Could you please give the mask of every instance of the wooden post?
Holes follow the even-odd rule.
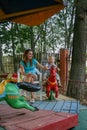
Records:
[[[66,87],[67,83],[68,71],[68,64],[67,60],[69,53],[70,52],[66,49],[61,49],[60,52],[60,75],[61,83],[63,87]]]

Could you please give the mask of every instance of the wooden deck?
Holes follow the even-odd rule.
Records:
[[[14,109],[10,107],[6,104],[0,104],[0,127],[1,127],[5,128],[3,130],[36,130],[67,130],[78,125],[78,107],[79,103],[76,101],[70,101],[61,100],[57,101],[49,101],[51,102],[47,101],[37,101],[32,105],[37,107],[41,110],[34,112],[32,112],[28,110],[24,109]]]
[[[57,112],[62,112],[73,113],[74,114],[79,113],[79,101],[73,100],[61,100],[49,101],[45,100],[43,101],[37,101],[31,105],[33,105],[33,106],[37,107],[42,110],[51,110]]]

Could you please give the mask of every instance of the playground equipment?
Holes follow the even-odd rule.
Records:
[[[22,84],[22,88],[24,84],[25,85],[26,85],[27,88],[28,86],[28,91],[39,91],[40,89],[40,87],[35,88],[35,85],[30,84],[32,83],[27,84],[29,83],[18,83],[18,86],[17,83],[10,83],[14,81],[15,80],[5,80],[1,82],[0,85],[0,101],[1,101],[5,100],[7,103],[8,104],[12,107],[17,109],[21,108],[25,108],[29,110],[34,111],[38,110],[39,109],[30,105],[29,104],[25,99],[24,97],[20,95],[20,93],[19,89]],[[29,90],[29,84],[31,86]]]
[[[55,66],[51,66],[50,71],[49,69],[50,73],[50,74],[47,80],[46,90],[46,94],[49,100],[51,100],[55,99],[53,95],[53,92],[55,92],[55,96],[57,99],[58,95],[58,83],[56,77],[57,70]]]
[[[35,92],[39,91],[40,99],[41,101],[42,99],[42,74],[37,68],[36,70],[37,78],[36,82],[35,80],[33,84],[28,82],[24,82],[23,80],[24,76],[21,74],[21,70],[19,69],[18,68],[17,75],[17,80],[18,78],[17,82],[17,86],[21,89],[26,90],[31,92]]]

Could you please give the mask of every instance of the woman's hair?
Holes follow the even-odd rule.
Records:
[[[33,53],[32,49],[28,49],[24,51],[23,60],[23,61],[27,67],[27,55],[31,50]],[[30,66],[32,66],[32,58],[30,61]]]

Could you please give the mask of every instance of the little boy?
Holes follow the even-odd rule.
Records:
[[[48,64],[47,62],[46,66],[48,69],[45,73],[43,77],[44,80],[46,80],[49,76],[50,73],[49,70],[50,69],[52,65],[56,67],[58,72],[60,71],[60,70],[55,63],[55,57],[51,55],[51,56],[48,57]],[[58,73],[56,73],[56,78],[59,84],[59,86],[61,86],[60,77]]]

